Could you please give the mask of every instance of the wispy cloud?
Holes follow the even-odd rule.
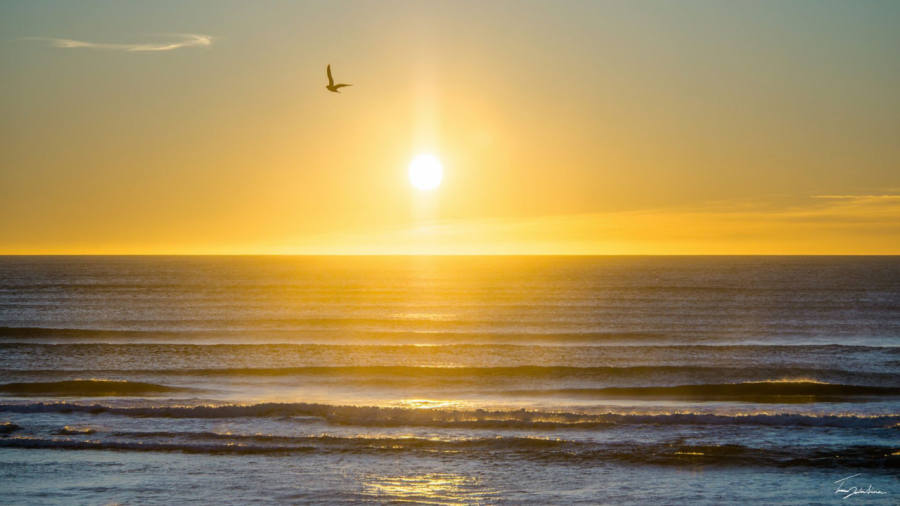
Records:
[[[119,51],[136,52],[151,52],[168,51],[190,47],[202,47],[211,46],[213,41],[213,37],[207,35],[189,34],[177,35],[181,39],[172,42],[154,43],[132,44],[99,43],[66,39],[50,38],[30,38],[30,40],[48,41],[52,47],[63,48],[82,48]]]
[[[812,196],[812,198],[821,199],[850,200],[859,201],[900,200],[900,195],[896,194],[881,194],[875,195],[869,194],[871,195],[818,195]]]

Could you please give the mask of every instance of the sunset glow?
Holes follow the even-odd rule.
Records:
[[[897,4],[888,2],[859,9],[852,1],[807,9],[799,3],[734,6],[712,2],[656,3],[647,10],[632,2],[395,2],[383,4],[227,3],[215,17],[199,6],[149,3],[136,6],[111,2],[90,14],[74,3],[58,2],[47,16],[29,3],[6,5],[0,14],[3,97],[0,102],[3,159],[0,171],[0,254],[900,254],[900,145],[893,140],[900,129]],[[432,189],[437,172],[410,186],[410,160],[428,152],[444,164],[444,178]],[[337,81],[354,85],[333,94],[324,89],[328,63]],[[432,238],[426,245],[414,239],[425,226]]]
[[[900,1],[896,0],[427,0],[193,0],[34,0],[0,2],[0,465],[3,504],[199,504],[539,505],[889,504],[900,498],[898,438],[900,407]]]

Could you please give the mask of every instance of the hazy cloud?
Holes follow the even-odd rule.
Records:
[[[882,200],[900,200],[900,195],[888,194],[882,194],[880,195],[820,195],[812,196],[812,198],[823,199],[855,200],[869,201]]]
[[[206,35],[186,34],[176,36],[181,39],[173,42],[158,43],[128,44],[98,43],[66,39],[48,38],[33,38],[30,40],[40,40],[49,42],[52,47],[65,48],[83,48],[135,52],[144,52],[167,51],[189,47],[204,47],[212,45],[213,37]]]
[[[765,201],[736,206],[734,202],[710,203],[696,206],[576,215],[549,216],[524,219],[494,219],[432,222],[373,231],[333,233],[315,237],[300,238],[283,247],[274,247],[269,250],[281,253],[345,254],[691,254],[896,254],[900,249],[900,198],[868,198],[849,195],[827,197],[860,197],[864,198],[832,198],[785,206],[774,205]]]

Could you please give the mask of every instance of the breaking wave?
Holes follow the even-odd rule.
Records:
[[[95,429],[88,427],[79,428],[75,427],[65,426],[56,433],[56,435],[70,436],[85,435],[90,435],[96,433]]]
[[[11,422],[0,423],[0,435],[4,435],[9,434],[21,429],[21,426]]]
[[[110,435],[116,440],[84,439],[55,439],[25,436],[0,439],[0,448],[31,449],[94,450],[148,452],[176,452],[194,454],[227,454],[272,455],[316,452],[334,454],[411,454],[424,453],[469,458],[495,458],[501,455],[528,460],[586,465],[614,462],[636,464],[671,465],[711,465],[736,466],[900,468],[900,459],[894,448],[875,445],[850,445],[838,448],[813,447],[800,450],[784,448],[757,448],[736,444],[687,444],[676,442],[642,443],[618,442],[592,442],[530,437],[505,437],[442,439],[381,437],[287,436],[176,432],[121,432]]]
[[[515,411],[417,409],[385,407],[342,406],[307,403],[265,403],[246,405],[216,405],[125,407],[61,402],[41,403],[0,403],[0,412],[17,413],[76,413],[105,414],[134,417],[218,419],[280,417],[315,417],[334,424],[368,426],[416,426],[494,428],[593,428],[620,425],[654,424],[659,425],[718,425],[800,427],[885,428],[900,428],[900,415],[826,415],[779,413],[725,414],[694,413],[690,412],[657,414],[617,413],[588,414],[582,413],[519,410]]]

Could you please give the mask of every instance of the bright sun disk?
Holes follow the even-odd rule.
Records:
[[[426,154],[417,156],[411,163],[409,170],[409,177],[412,184],[417,188],[421,190],[431,190],[438,186],[442,180],[443,170],[441,163],[436,157]]]

